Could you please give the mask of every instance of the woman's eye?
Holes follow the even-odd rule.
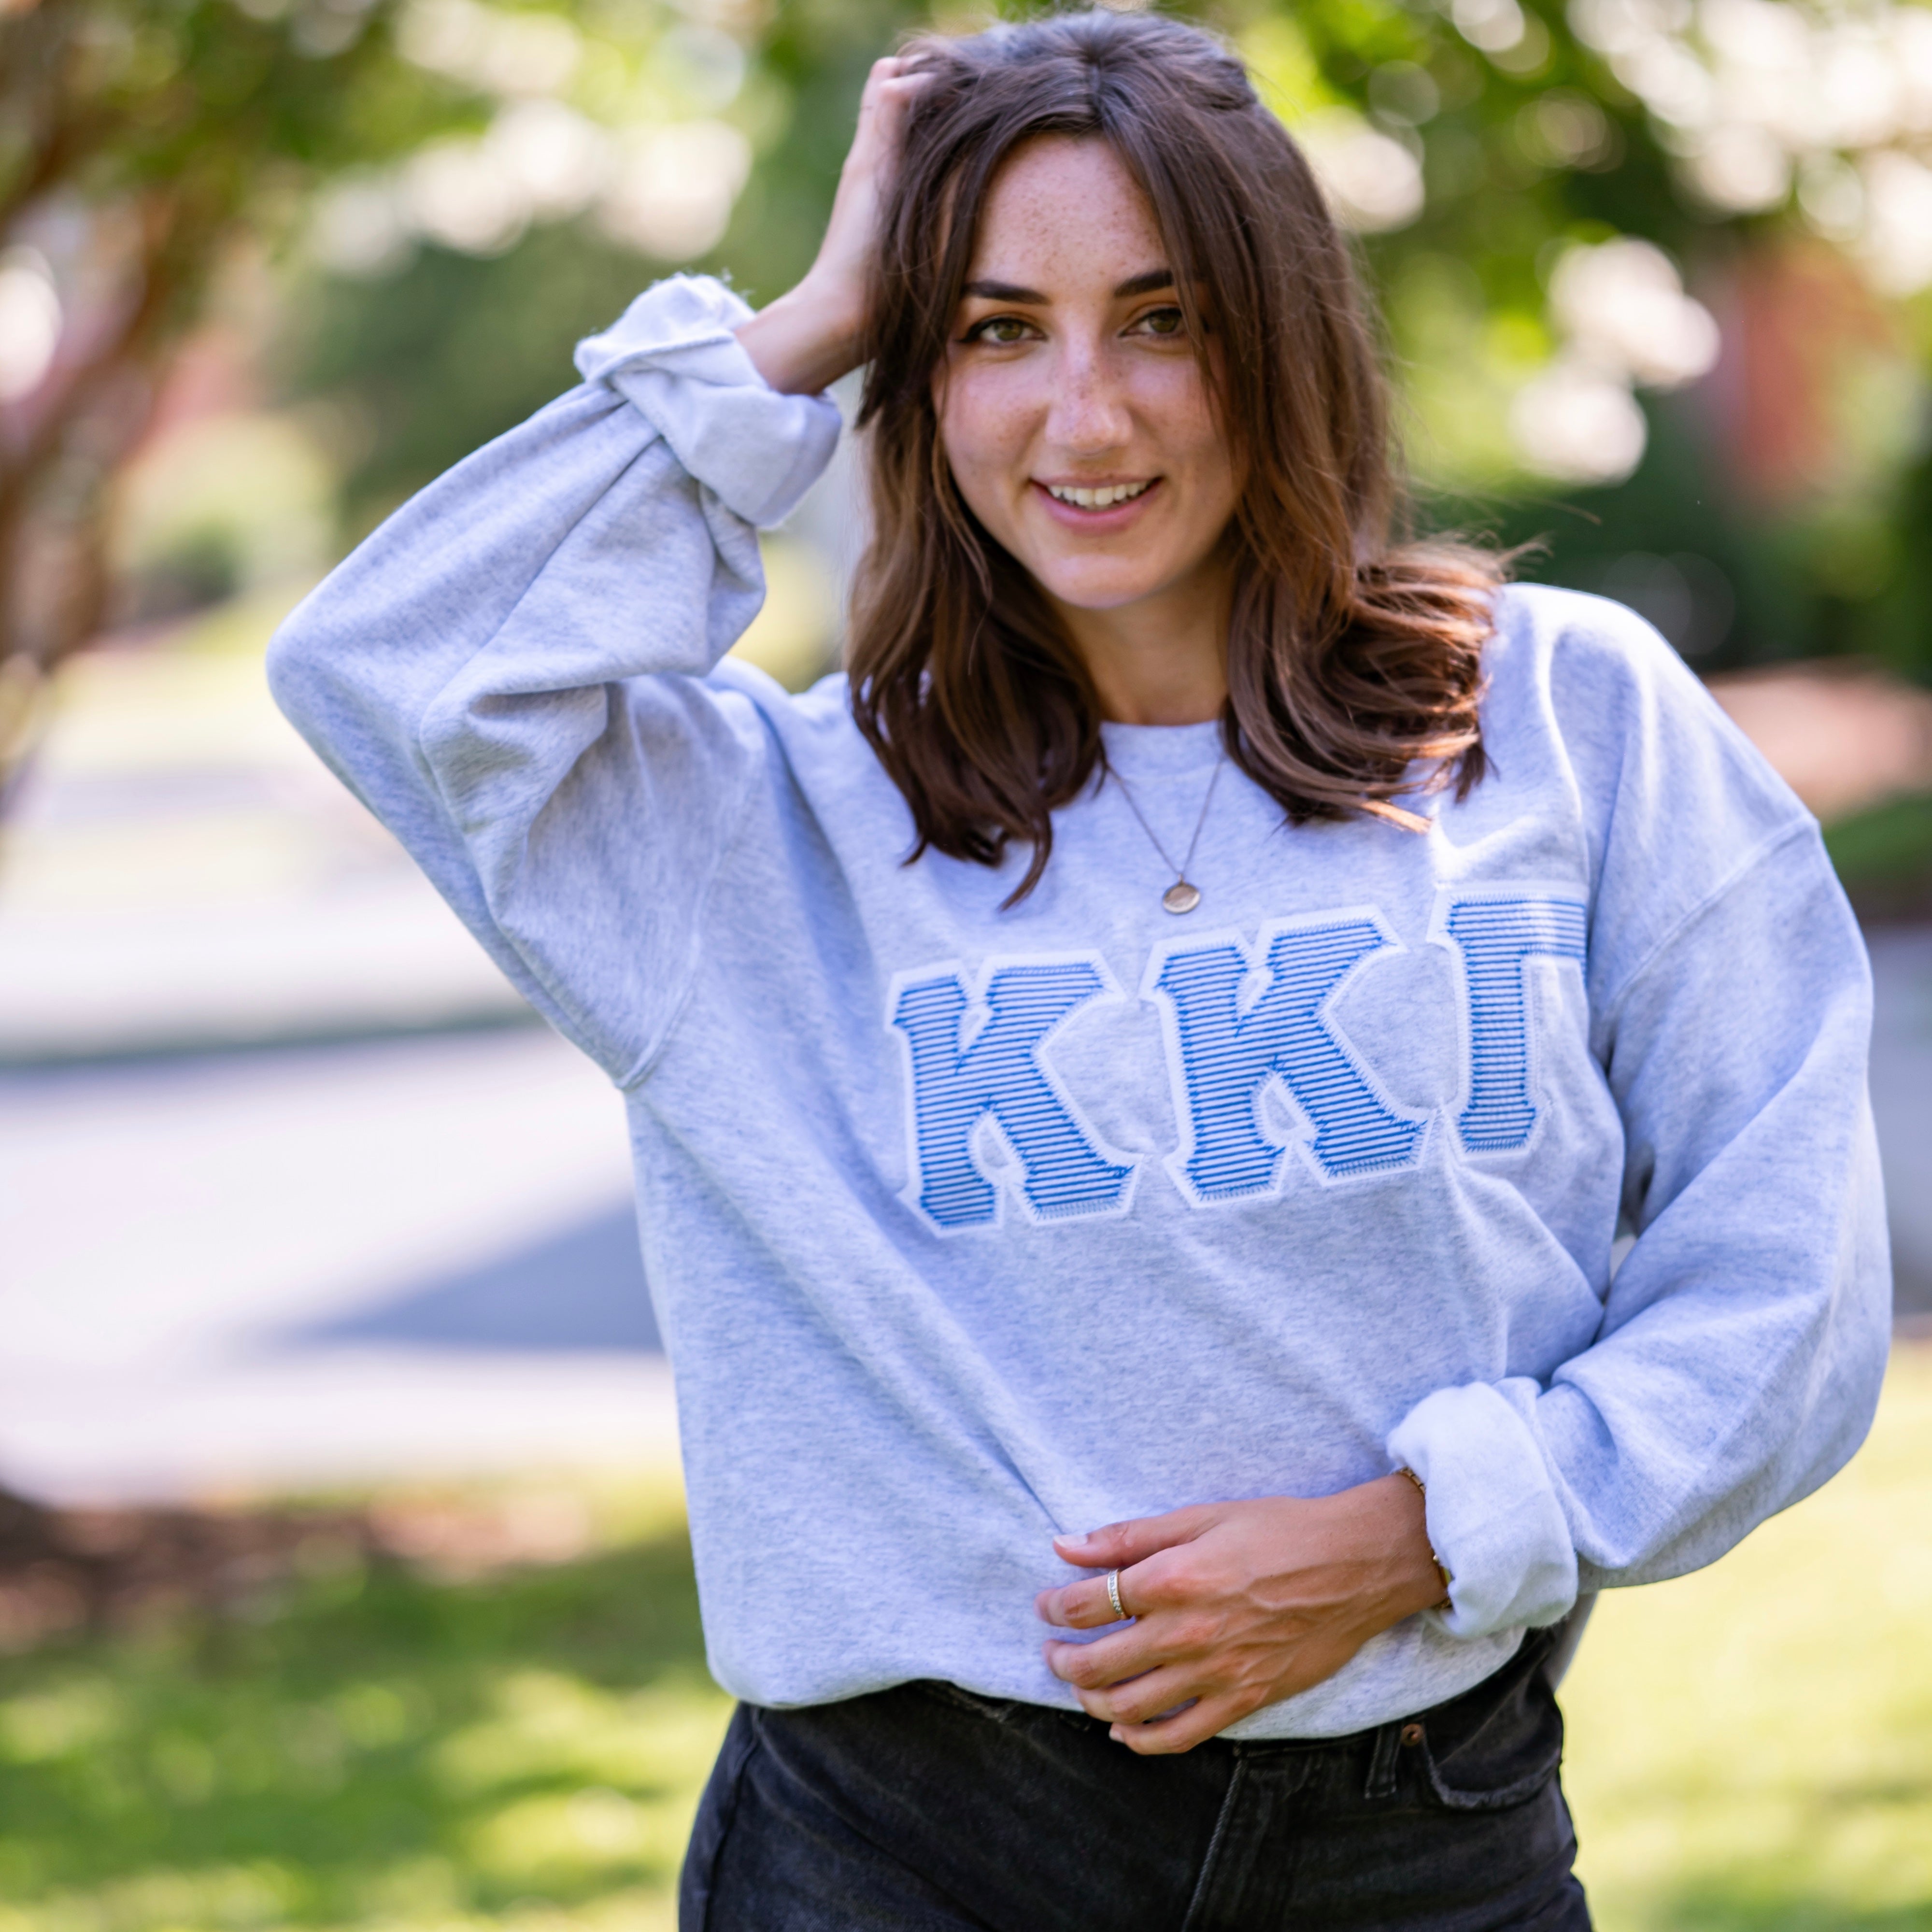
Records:
[[[1027,340],[1030,326],[1018,317],[998,315],[981,321],[968,331],[965,339],[969,342],[986,342],[998,346],[1011,346]]]
[[[1186,332],[1185,316],[1178,306],[1166,306],[1151,310],[1138,319],[1132,326],[1133,332],[1168,339],[1184,337]]]

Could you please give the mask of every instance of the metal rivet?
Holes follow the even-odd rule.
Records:
[[[1424,1741],[1424,1729],[1420,1724],[1412,1723],[1404,1725],[1400,1733],[1400,1743],[1406,1747],[1413,1747],[1419,1744]]]

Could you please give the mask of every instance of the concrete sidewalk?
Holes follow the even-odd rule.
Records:
[[[621,1104],[594,1068],[547,1030],[535,1029],[14,1074],[0,1078],[0,1206],[8,1259],[0,1294],[0,1470],[13,1484],[68,1499],[152,1498],[391,1477],[577,1466],[631,1468],[674,1461],[676,1437],[670,1384],[638,1262]]]

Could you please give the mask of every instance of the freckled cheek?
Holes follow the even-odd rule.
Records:
[[[970,475],[978,488],[1016,488],[1025,482],[1031,448],[1043,410],[1034,385],[1026,381],[1020,370],[993,369],[953,375],[940,405],[940,429],[944,448],[964,488]]]
[[[1135,414],[1151,437],[1157,452],[1168,462],[1194,468],[1216,467],[1225,463],[1225,441],[1204,385],[1191,368],[1168,367],[1148,370],[1130,387],[1130,401]]]

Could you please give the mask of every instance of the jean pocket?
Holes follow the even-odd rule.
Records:
[[[1522,1804],[1546,1786],[1560,1768],[1564,1741],[1563,1719],[1546,1678],[1538,1671],[1518,1681],[1503,1701],[1481,1714],[1459,1714],[1452,1704],[1414,1724],[1415,1744],[1430,1792],[1441,1806],[1456,1811],[1496,1811]]]

